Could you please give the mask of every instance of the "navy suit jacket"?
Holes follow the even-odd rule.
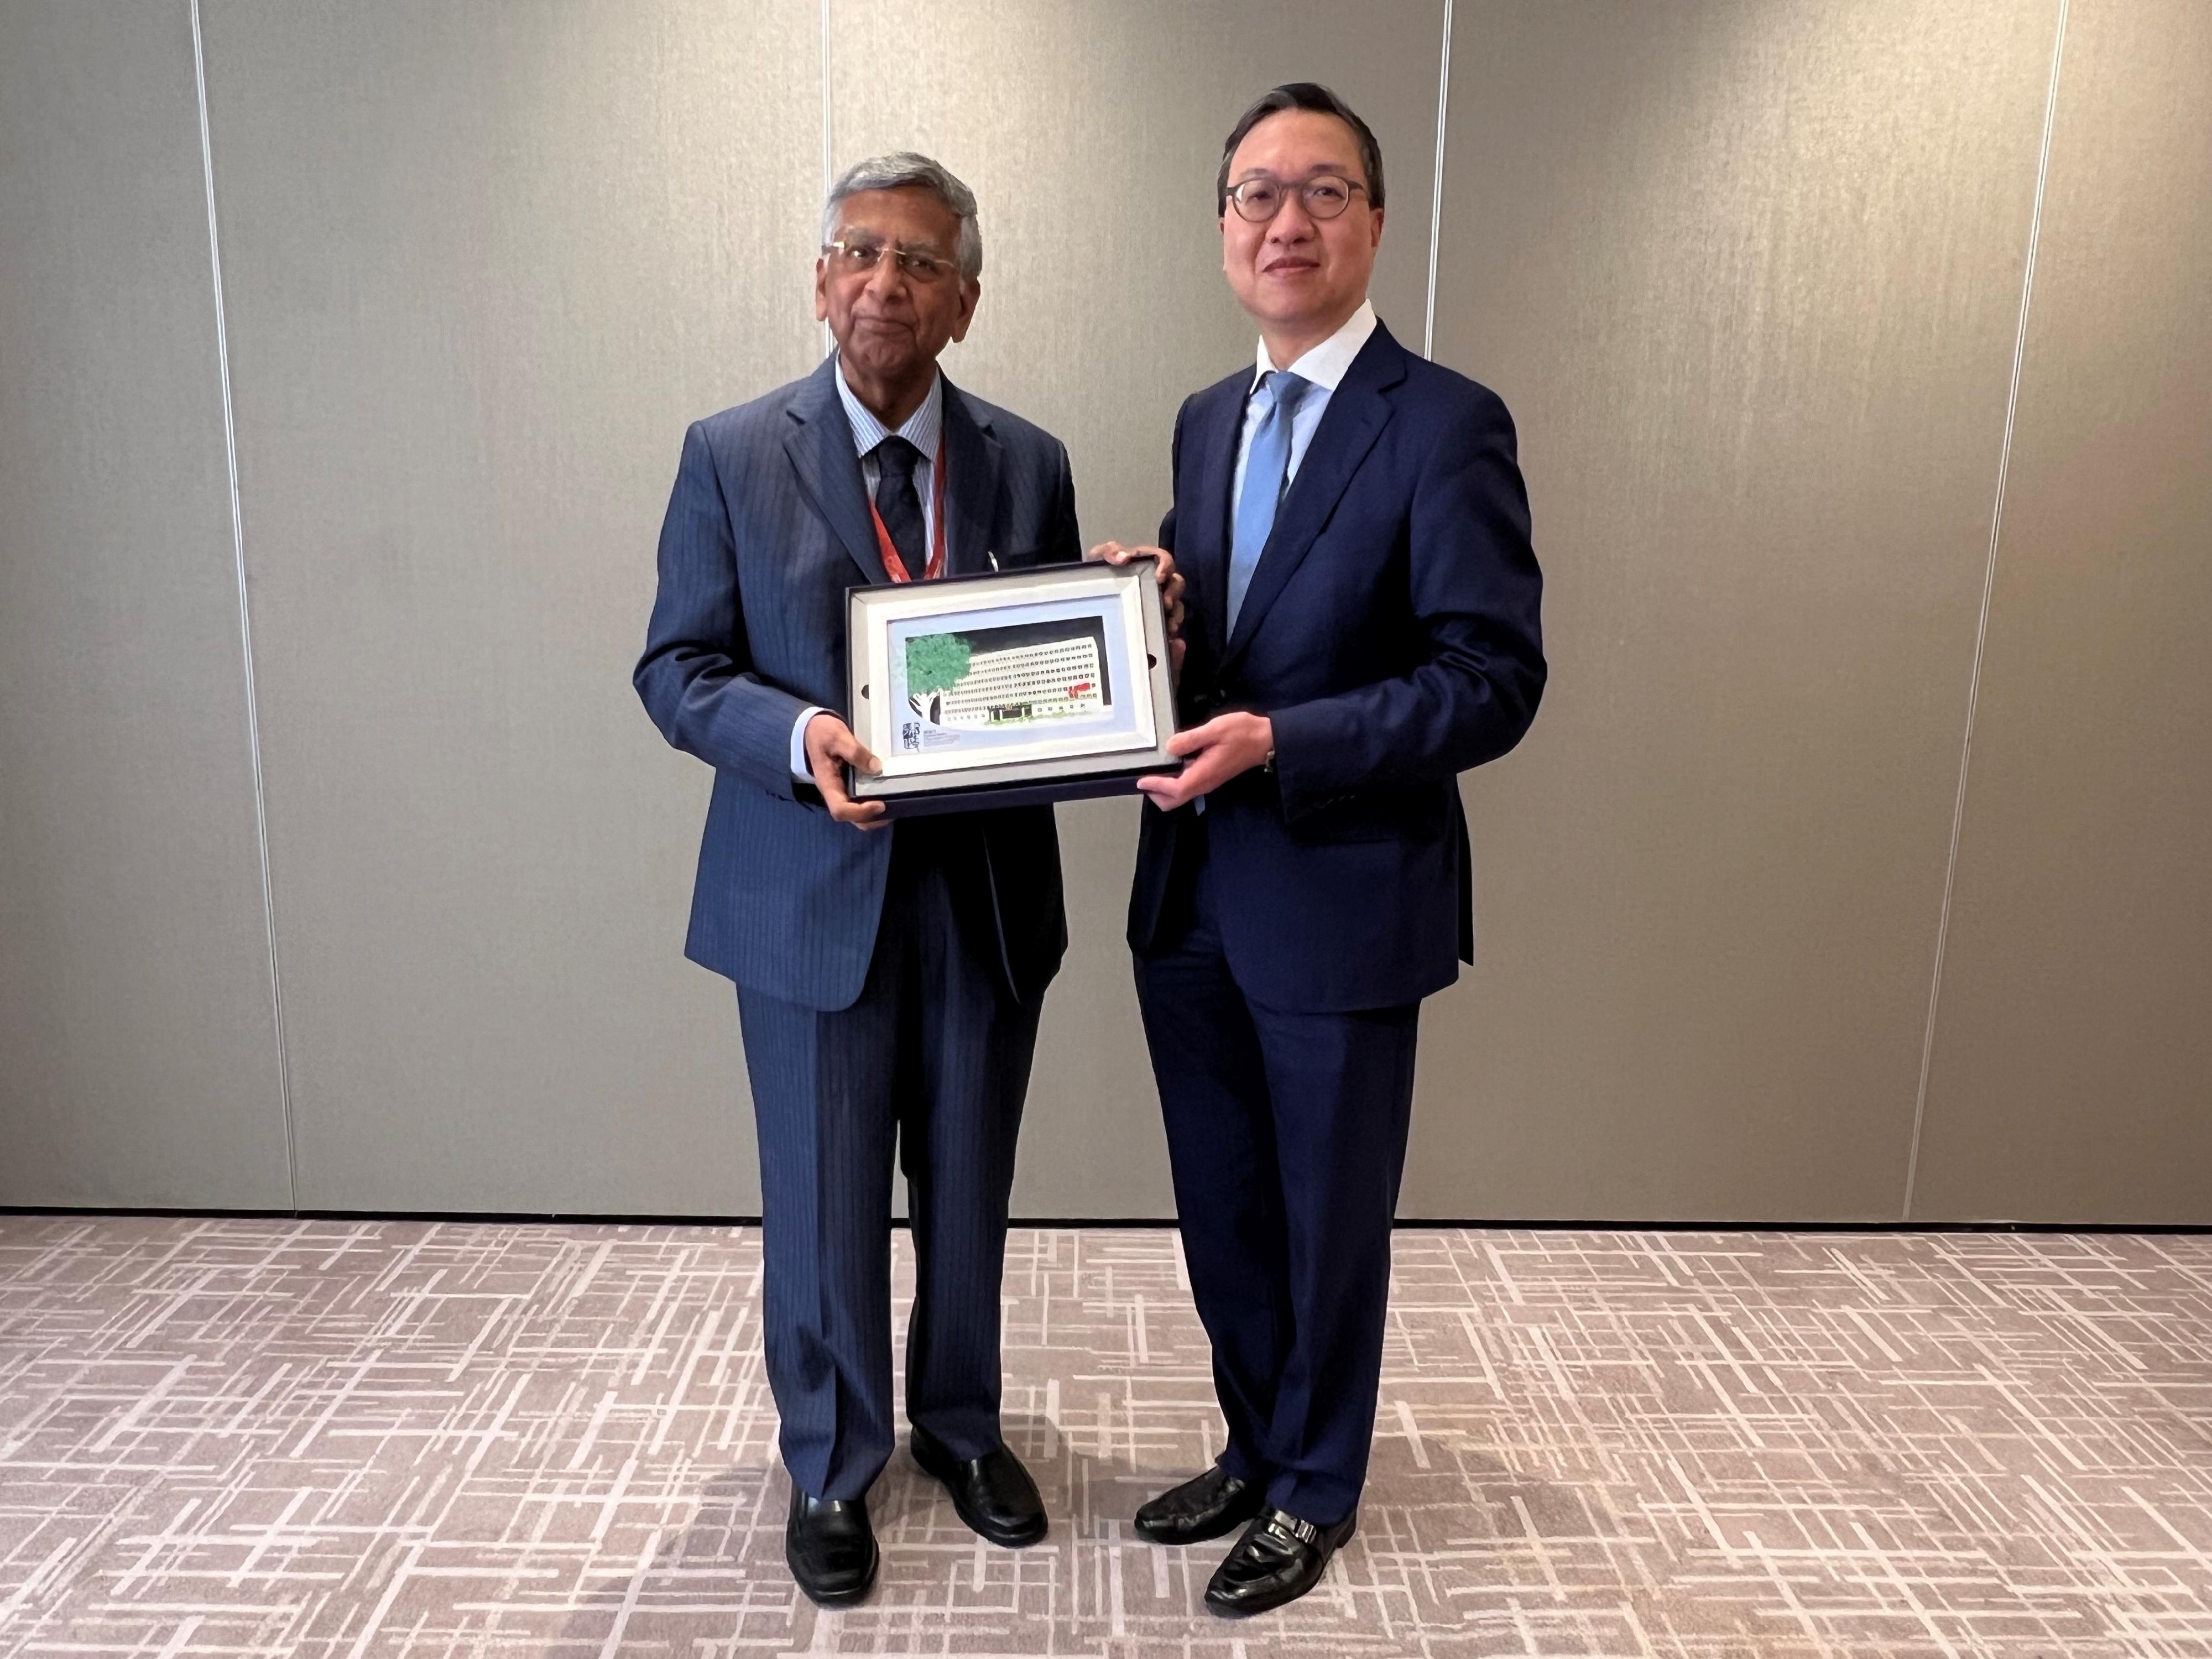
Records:
[[[820,705],[848,719],[847,589],[887,581],[833,356],[806,378],[690,427],[659,542],[658,594],[634,683],[652,719],[671,744],[716,769],[691,907],[687,956],[750,989],[822,1010],[848,1007],[862,991],[880,919],[893,841],[908,825],[866,832],[831,819],[813,786],[794,778],[789,767],[792,726],[805,706]],[[1048,562],[1081,558],[1066,447],[1036,427],[957,389],[944,382],[947,562],[955,575]],[[976,837],[984,875],[980,891],[966,895],[962,923],[994,944],[1009,989],[1033,1006],[1058,969],[1066,937],[1055,825],[1049,805],[953,815],[927,833]]]
[[[1194,836],[1203,834],[1224,949],[1237,982],[1255,1002],[1288,1012],[1341,1012],[1407,1004],[1443,988],[1473,956],[1472,864],[1456,775],[1512,749],[1531,722],[1547,677],[1540,631],[1540,582],[1510,416],[1489,389],[1407,352],[1378,324],[1328,404],[1256,567],[1232,635],[1225,627],[1233,474],[1252,371],[1249,366],[1185,401],[1175,427],[1173,506],[1160,532],[1185,578],[1187,653],[1177,690],[1180,720],[1194,725],[1226,709],[1249,709],[1273,718],[1276,765],[1243,775],[1209,796],[1202,827],[1192,808],[1145,811],[1127,931],[1140,956],[1172,945],[1184,924]]]

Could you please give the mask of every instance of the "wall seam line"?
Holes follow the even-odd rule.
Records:
[[[832,32],[831,10],[832,0],[819,0],[821,87],[823,196],[825,202],[836,182],[834,157],[831,54]],[[833,337],[829,322],[825,318],[820,325],[821,354],[826,358],[833,349]]]
[[[270,1000],[283,1131],[288,1190],[292,1208],[299,1208],[299,1191],[295,1113],[283,1006],[250,602],[244,546],[234,407],[217,219],[200,0],[189,0],[198,116],[206,208],[234,571],[237,586],[247,732],[269,973]]]
[[[2059,0],[2046,88],[2046,96],[2006,406],[1971,670],[1960,757],[1936,943],[1900,1220],[1909,1222],[1912,1217],[1936,1025],[1953,908],[1976,721],[2027,335],[2070,0]]]
[[[1452,25],[1454,0],[1444,0],[1442,26],[1428,262],[1422,356],[1432,361],[1442,211],[1442,190],[1444,171]]]

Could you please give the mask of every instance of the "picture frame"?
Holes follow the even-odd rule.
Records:
[[[1138,778],[1181,769],[1166,748],[1176,726],[1165,618],[1153,559],[1143,556],[1119,565],[1098,562],[1051,565],[915,583],[855,586],[847,594],[852,730],[883,767],[874,775],[848,768],[848,790],[856,800],[882,800],[893,817],[1135,793]]]

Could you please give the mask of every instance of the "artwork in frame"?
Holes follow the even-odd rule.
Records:
[[[1164,617],[1152,560],[1120,565],[1085,562],[919,583],[852,588],[848,594],[848,648],[854,732],[882,764],[878,774],[850,772],[848,785],[855,799],[883,799],[893,816],[1133,793],[1138,777],[1180,769],[1165,747],[1175,726]]]

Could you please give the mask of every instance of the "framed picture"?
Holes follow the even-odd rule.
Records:
[[[1091,562],[911,584],[856,587],[848,591],[848,655],[853,731],[882,765],[879,774],[848,773],[854,799],[884,800],[894,816],[1134,792],[1137,777],[1180,769],[1165,749],[1175,724],[1164,618],[1153,561],[1146,558],[1119,566]]]

